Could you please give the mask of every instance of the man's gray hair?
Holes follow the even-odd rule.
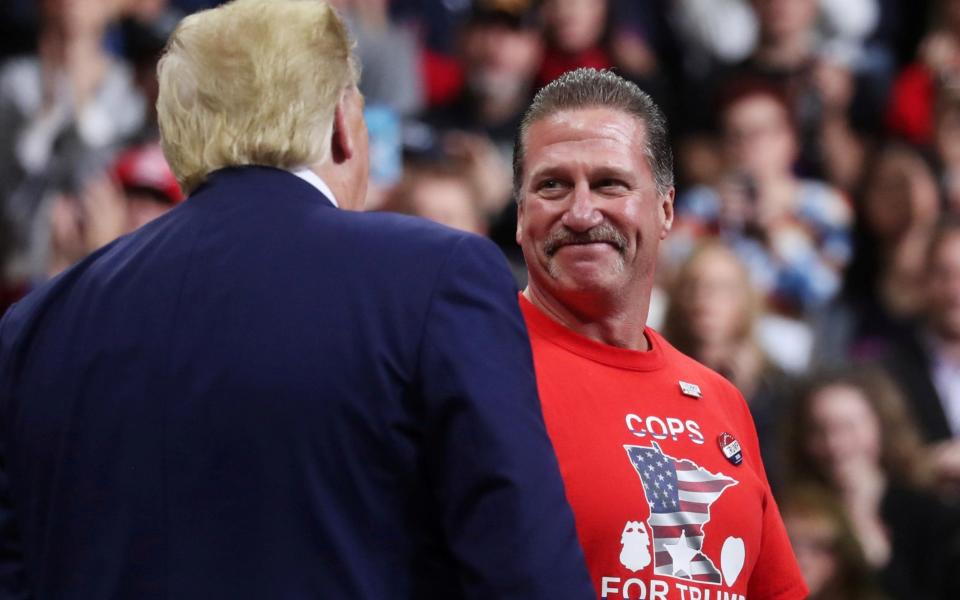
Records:
[[[562,111],[602,107],[622,111],[639,119],[644,123],[646,132],[645,154],[654,177],[658,193],[665,195],[674,184],[673,155],[665,116],[650,96],[635,84],[610,71],[587,68],[581,68],[564,74],[540,90],[523,116],[514,144],[513,169],[513,188],[515,199],[520,203],[526,140],[529,128],[536,122]]]

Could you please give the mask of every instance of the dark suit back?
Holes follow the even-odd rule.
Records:
[[[531,357],[510,276],[491,242],[411,218],[336,210],[316,189],[291,174],[265,167],[217,171],[184,205],[85,260],[11,309],[0,329],[0,523],[3,539],[0,579],[12,591],[18,578],[39,598],[230,598],[582,598],[593,597],[536,399]]]

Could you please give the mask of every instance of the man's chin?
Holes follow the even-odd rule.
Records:
[[[609,293],[614,292],[618,285],[618,280],[616,276],[623,268],[615,270],[609,266],[600,269],[597,265],[560,265],[552,264],[550,271],[550,276],[553,286],[559,291],[578,293]]]

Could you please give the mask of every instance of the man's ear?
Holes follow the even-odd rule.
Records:
[[[675,189],[672,185],[666,194],[662,195],[660,201],[661,201],[662,227],[660,236],[661,240],[665,238],[671,229],[674,218],[674,207]]]
[[[347,126],[347,119],[346,112],[349,108],[346,106],[347,98],[347,94],[342,94],[335,107],[333,123],[333,130],[331,138],[331,158],[333,163],[337,164],[341,164],[347,161],[353,157],[355,148],[354,142],[351,138],[349,129]]]
[[[524,204],[518,200],[517,203],[517,225],[515,235],[515,242],[520,246],[522,237],[523,229],[523,210]]]

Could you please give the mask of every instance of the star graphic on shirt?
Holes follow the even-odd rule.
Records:
[[[682,571],[688,575],[689,578],[693,576],[690,564],[693,559],[698,555],[698,551],[692,548],[687,544],[685,532],[681,532],[681,538],[674,544],[665,544],[664,547],[670,555],[673,565],[673,571],[672,575],[676,576],[678,572]]]

